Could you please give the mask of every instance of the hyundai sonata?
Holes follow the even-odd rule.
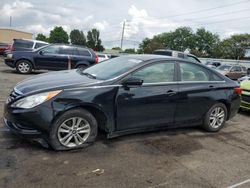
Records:
[[[201,126],[208,131],[215,132],[220,130],[228,120],[236,114],[239,108],[241,90],[235,82],[215,71],[201,64],[181,59],[155,55],[132,55],[111,59],[84,70],[78,69],[41,74],[27,79],[17,84],[6,101],[4,112],[4,122],[12,131],[27,137],[42,137],[56,150],[64,150],[84,147],[95,140],[99,130],[104,130],[109,138],[126,134],[167,129],[172,127]]]

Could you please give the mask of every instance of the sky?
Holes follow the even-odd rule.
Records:
[[[105,47],[109,48],[120,45],[123,23],[125,20],[124,41],[124,48],[137,48],[139,43],[146,37],[150,38],[155,35],[164,32],[172,31],[181,26],[190,26],[194,31],[201,26],[212,32],[216,33],[222,38],[226,38],[233,34],[240,33],[250,33],[250,0],[208,0],[204,1],[198,0],[140,0],[91,0],[45,0],[41,1],[29,0],[1,0],[0,9],[0,27],[9,27],[10,23],[10,15],[12,18],[12,27],[23,30],[32,32],[34,36],[40,33],[48,35],[51,29],[56,26],[62,26],[68,33],[73,29],[79,29],[86,33],[90,28],[96,28],[100,30],[102,40]]]

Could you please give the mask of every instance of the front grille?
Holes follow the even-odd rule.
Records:
[[[22,92],[21,92],[14,88],[14,89],[10,94],[7,101],[9,103],[22,96]]]

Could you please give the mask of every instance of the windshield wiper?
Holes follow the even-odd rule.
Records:
[[[83,75],[85,75],[90,78],[95,79],[96,79],[96,76],[93,75],[87,72],[82,72]]]

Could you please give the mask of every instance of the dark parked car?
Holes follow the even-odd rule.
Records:
[[[32,51],[41,47],[44,46],[48,45],[49,43],[43,41],[27,39],[13,39],[13,43],[10,45],[8,47],[4,52],[4,57],[6,57],[14,51]]]
[[[17,51],[7,55],[7,58],[5,58],[5,64],[15,69],[20,73],[26,74],[32,72],[32,70],[37,70],[41,69],[50,70],[64,70],[68,68],[69,57],[70,58],[71,64],[71,68],[81,68],[83,69],[91,65],[98,63],[98,57],[92,49],[77,46],[53,44],[54,45],[48,45],[33,51]]]
[[[108,60],[84,70],[79,69],[42,74],[23,81],[16,86],[6,102],[4,112],[4,122],[12,131],[25,136],[44,137],[55,150],[64,150],[83,147],[90,143],[95,141],[98,130],[104,130],[109,138],[132,133],[160,130],[172,127],[201,126],[208,131],[215,132],[220,130],[228,120],[236,114],[240,105],[240,95],[241,91],[237,83],[209,68],[204,65],[187,61],[182,59],[153,55],[135,55],[131,56],[123,56]]]
[[[165,49],[164,49],[156,49],[158,50],[154,50],[153,53],[154,54],[158,55],[162,55],[174,57],[185,59],[189,60],[193,62],[201,63],[201,62],[195,55],[187,53],[171,50]]]

